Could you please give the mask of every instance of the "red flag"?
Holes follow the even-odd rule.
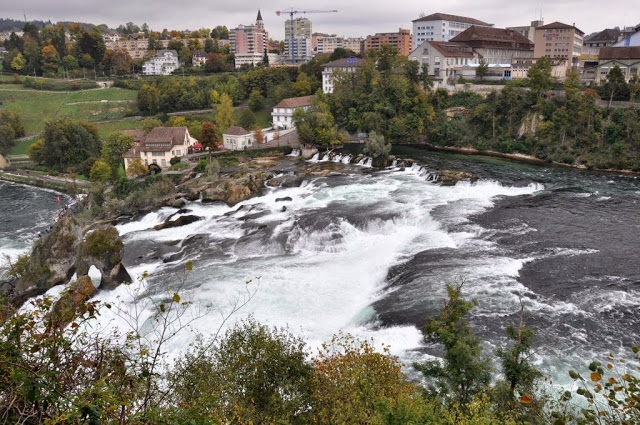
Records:
[[[60,202],[60,196],[58,195],[56,195],[56,201],[59,202]]]

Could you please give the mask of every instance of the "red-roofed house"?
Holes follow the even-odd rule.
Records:
[[[454,78],[464,66],[476,66],[479,64],[481,57],[474,49],[465,43],[455,42],[425,41],[413,51],[409,54],[409,59],[417,61],[422,65],[428,65],[428,75],[433,76],[435,80],[445,81]]]
[[[157,127],[153,129],[131,149],[124,155],[125,171],[133,158],[140,158],[147,167],[153,163],[165,168],[170,165],[170,159],[175,156],[181,157],[187,154],[190,147],[198,141],[189,134],[187,127]]]
[[[305,96],[301,97],[291,98],[284,99],[279,103],[273,107],[272,116],[272,123],[274,128],[287,129],[295,127],[292,117],[295,110],[301,108],[305,110],[311,106],[313,96]]]

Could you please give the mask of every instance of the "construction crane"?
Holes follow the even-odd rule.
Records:
[[[294,14],[321,13],[334,13],[339,11],[337,10],[307,10],[303,9],[297,10],[292,7],[281,11],[279,10],[276,11],[276,15],[279,16],[283,13],[288,13],[290,17],[289,21],[290,23],[290,36],[289,45],[291,60],[291,64],[295,66],[294,45]]]

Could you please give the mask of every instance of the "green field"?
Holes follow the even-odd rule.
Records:
[[[67,117],[94,123],[99,127],[101,137],[106,137],[113,131],[139,128],[139,121],[133,120],[118,121],[135,111],[136,91],[117,88],[94,89],[68,92],[53,92],[28,89],[21,85],[7,84],[0,86],[0,98],[1,108],[17,112],[20,116],[25,127],[27,136],[31,136],[28,140],[20,142],[12,149],[11,154],[17,155],[26,153],[28,147],[38,136],[43,130],[45,123],[54,119]]]

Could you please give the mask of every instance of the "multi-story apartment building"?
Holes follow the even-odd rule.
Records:
[[[308,62],[312,58],[311,39],[302,37],[294,37],[296,38],[285,40],[284,51],[283,57],[284,57],[285,63],[292,64],[300,64]]]
[[[360,54],[364,52],[363,51],[364,39],[361,37],[350,37],[344,39],[344,48],[352,51],[356,53],[356,54]]]
[[[399,31],[395,33],[377,33],[371,37],[371,35],[367,36],[364,42],[364,51],[373,50],[379,50],[383,45],[387,44],[398,49],[398,53],[402,55],[406,56],[411,52],[412,38],[410,32],[411,30],[399,28]]]
[[[312,22],[307,18],[297,18],[297,19],[285,21],[285,37],[284,41],[285,51],[285,60],[292,64],[297,64],[304,63],[311,59],[313,50],[312,43]]]
[[[411,48],[414,49],[425,41],[449,41],[454,37],[471,26],[490,27],[494,25],[476,19],[442,13],[435,13],[430,15],[413,20],[413,43]]]
[[[322,33],[313,33],[311,39],[312,37],[312,49],[315,53],[317,51],[318,41],[319,40],[326,37],[334,37],[335,35],[328,34]]]
[[[338,71],[344,73],[355,73],[358,67],[362,66],[366,60],[354,57],[349,57],[336,60],[323,65],[322,78],[322,89],[324,93],[333,93],[335,77],[334,72]]]
[[[553,23],[537,27],[535,33],[535,42],[534,57],[538,58],[542,57],[546,57],[550,59],[566,59],[567,71],[578,69],[579,57],[582,53],[584,32],[574,26],[558,22]]]
[[[169,75],[180,66],[178,54],[176,50],[162,50],[157,52],[154,57],[144,63],[142,67],[143,71],[143,75]]]
[[[429,41],[425,41],[408,55],[409,59],[419,62],[423,66],[427,66],[428,75],[439,81],[453,80],[458,75],[462,75],[462,71],[463,67],[477,67],[480,61],[480,55],[471,47],[467,43],[457,42]]]
[[[451,42],[459,42],[464,43],[475,50],[489,66],[494,65],[510,65],[513,58],[533,58],[534,54],[534,44],[527,38],[518,32],[513,30],[487,27],[480,27],[472,26],[455,37],[451,39]]]
[[[262,19],[261,13],[259,10],[258,12],[255,25],[241,25],[229,31],[229,36],[230,50],[235,54],[262,54],[267,51],[269,38]]]
[[[535,42],[535,29],[540,26],[544,25],[544,22],[541,20],[531,21],[530,26],[523,26],[507,27],[506,29],[515,31],[527,38],[533,43]]]
[[[149,40],[141,38],[139,39],[129,39],[113,41],[109,41],[105,43],[105,47],[110,50],[124,50],[128,52],[130,56],[134,59],[140,59],[145,57],[148,52]],[[168,40],[163,40],[163,46],[165,49],[168,45]]]
[[[327,37],[319,38],[316,43],[316,47],[315,51],[317,54],[332,53],[335,49],[340,48],[344,48],[344,38],[340,37],[332,36]]]

